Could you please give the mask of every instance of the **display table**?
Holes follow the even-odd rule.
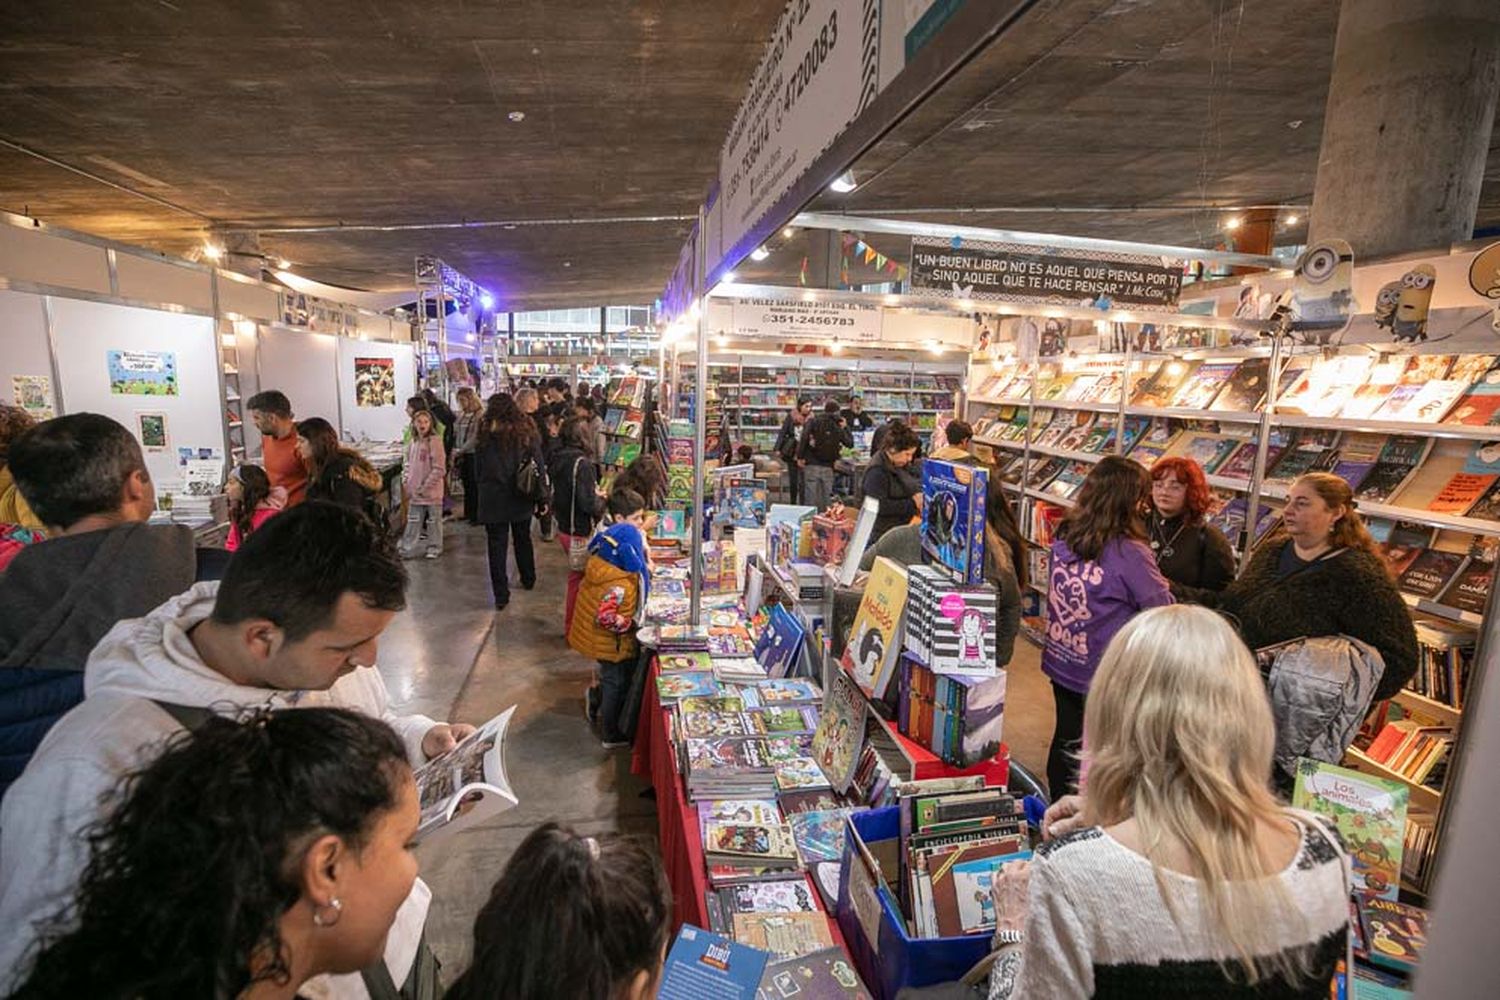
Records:
[[[688,800],[684,783],[674,764],[674,755],[668,739],[668,716],[671,709],[661,707],[656,691],[657,661],[653,655],[646,680],[632,755],[632,773],[651,781],[656,795],[661,858],[672,890],[674,930],[685,923],[708,928],[706,896],[709,888],[699,820],[695,804]],[[844,948],[844,939],[833,914],[828,913],[830,933],[836,944]]]

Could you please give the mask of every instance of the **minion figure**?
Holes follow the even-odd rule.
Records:
[[[1308,248],[1298,260],[1293,270],[1292,303],[1298,329],[1323,332],[1322,342],[1326,342],[1329,336],[1347,326],[1353,306],[1352,290],[1353,254],[1348,242],[1340,240],[1330,240]]]
[[[1383,285],[1379,291],[1373,313],[1373,318],[1376,326],[1390,330],[1393,325],[1402,287],[1401,280],[1396,280]]]
[[[1404,274],[1400,280],[1400,290],[1393,321],[1390,327],[1395,340],[1405,342],[1427,341],[1427,321],[1436,278],[1434,266],[1422,263]]]

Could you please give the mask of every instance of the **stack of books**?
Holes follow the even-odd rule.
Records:
[[[1005,672],[1001,671],[994,677],[980,679],[939,675],[909,654],[903,657],[897,706],[899,731],[955,767],[967,768],[992,758],[999,752],[1002,736],[1006,680]]]
[[[908,608],[904,644],[907,651],[938,673],[979,678],[996,676],[998,670],[996,659],[996,630],[998,595],[991,584],[963,585],[956,583],[950,574],[931,566],[916,565],[908,567]]]
[[[930,938],[992,932],[995,925],[994,910],[987,905],[995,873],[1003,863],[1030,858],[1030,839],[1020,802],[1000,789],[900,796],[900,840],[904,897],[916,936]]]

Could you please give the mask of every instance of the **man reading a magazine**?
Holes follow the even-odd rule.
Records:
[[[88,660],[85,699],[54,726],[0,806],[0,954],[0,993],[23,976],[39,926],[67,908],[89,852],[81,833],[97,820],[124,776],[146,764],[171,736],[215,713],[230,714],[247,707],[343,707],[383,719],[397,731],[414,766],[451,748],[474,727],[443,724],[421,715],[397,716],[389,711],[387,688],[374,666],[379,636],[405,603],[406,575],[389,542],[364,515],[335,505],[309,503],[287,511],[248,538],[231,561],[222,582],[200,583],[141,618],[122,621],[101,640]],[[385,968],[396,985],[433,963],[417,961],[431,892],[419,879],[397,916],[386,943]],[[327,997],[365,997],[364,982],[359,975],[329,978]]]

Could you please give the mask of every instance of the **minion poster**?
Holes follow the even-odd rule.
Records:
[[[923,465],[922,549],[932,560],[954,571],[963,583],[976,584],[983,582],[984,560],[984,533],[989,473],[983,467],[927,458]]]

